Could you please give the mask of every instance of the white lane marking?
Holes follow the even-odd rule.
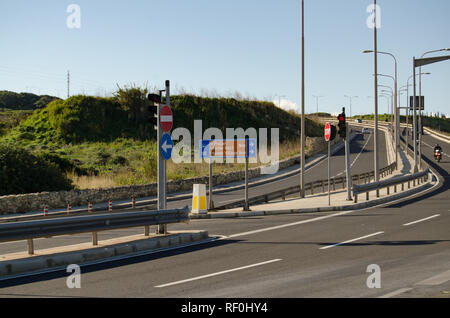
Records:
[[[434,276],[430,278],[424,280],[416,284],[417,285],[423,285],[434,286],[443,284],[450,280],[450,270],[447,271],[442,273]]]
[[[227,236],[223,239],[227,239],[242,236],[250,235],[268,231],[281,229],[284,228],[308,223],[322,220],[341,215],[343,215],[354,212],[356,212],[352,210],[348,211],[340,212],[334,214],[328,215],[323,216],[311,219],[304,220],[296,222],[284,224],[276,226],[269,227],[251,231],[238,233]]]
[[[367,238],[382,234],[385,232],[381,231],[379,232],[373,233],[368,235],[353,239],[349,240],[344,242],[338,243],[331,245],[320,248],[321,249],[326,249],[341,245],[342,245],[353,242]]]
[[[403,226],[407,226],[415,224],[421,222],[431,219],[435,218],[441,215],[439,214],[438,214],[425,218],[411,222],[404,224],[403,225]]]
[[[353,161],[350,166],[350,167],[354,167],[353,166],[364,150],[368,143],[372,137],[372,135],[370,135],[366,142],[359,153],[358,154]],[[343,171],[341,172],[331,178],[334,178],[343,174],[346,171]]]
[[[412,288],[402,288],[398,290],[392,292],[378,297],[379,298],[390,298],[404,293],[408,291],[412,290]]]
[[[162,288],[171,286],[202,279],[211,277],[221,275],[228,273],[246,269],[264,265],[280,261],[283,259],[274,259],[272,260],[271,260],[255,264],[245,266],[227,270],[222,271],[205,275],[200,276],[174,282],[155,286],[155,288]]]

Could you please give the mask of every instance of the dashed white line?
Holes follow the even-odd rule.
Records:
[[[368,235],[353,239],[349,240],[344,242],[338,243],[331,245],[320,248],[321,249],[328,249],[337,246],[342,245],[353,242],[367,238],[382,234],[385,232],[381,231],[379,232],[373,233]]]
[[[255,264],[245,266],[227,270],[222,271],[205,275],[200,276],[174,282],[155,286],[155,288],[162,288],[171,286],[185,283],[193,281],[211,277],[220,275],[245,269],[251,268],[268,264],[280,261],[283,259],[274,259],[272,260],[271,260]]]
[[[439,214],[438,214],[425,218],[411,222],[404,224],[403,225],[403,226],[407,226],[415,224],[421,222],[429,220],[437,217],[441,215]]]

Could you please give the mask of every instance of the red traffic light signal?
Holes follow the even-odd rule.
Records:
[[[339,132],[338,132],[341,138],[346,138],[346,120],[345,115],[344,113],[340,113],[337,118],[339,122],[338,124],[339,130]]]

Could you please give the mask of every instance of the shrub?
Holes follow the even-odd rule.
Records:
[[[0,195],[31,193],[50,191],[69,190],[73,189],[72,181],[68,179],[61,169],[55,164],[47,161],[41,157],[35,156],[26,150],[5,144],[0,146]]]

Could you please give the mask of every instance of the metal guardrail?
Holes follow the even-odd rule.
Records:
[[[262,203],[266,203],[276,199],[282,198],[284,200],[288,195],[300,193],[300,187],[298,184],[297,186],[293,186],[265,194],[256,196],[249,198],[249,205],[252,205]],[[305,184],[305,193],[309,192],[312,195],[327,192],[328,180],[326,179],[312,182]],[[369,183],[371,180],[375,180],[374,171],[365,173],[352,175],[351,180],[351,184]],[[332,178],[330,180],[330,187],[332,191],[335,191],[340,185],[342,190],[346,188],[346,177]],[[243,207],[245,203],[245,200],[238,200],[220,206],[216,206],[214,210],[222,210]],[[396,167],[395,163],[394,163],[386,167],[380,169],[380,176],[383,177],[392,174]]]
[[[0,224],[0,242],[18,241],[27,240],[29,254],[33,256],[34,252],[33,238],[47,238],[55,236],[92,232],[92,241],[94,246],[98,245],[97,232],[118,229],[144,226],[145,230],[145,236],[149,236],[149,226],[152,225],[186,222],[190,221],[189,212],[191,212],[187,206],[182,209],[151,211],[128,212],[113,214],[83,216],[43,220],[19,222]]]
[[[369,191],[377,191],[377,197],[379,197],[379,190],[386,188],[388,196],[390,193],[390,187],[394,187],[394,192],[397,193],[397,186],[401,184],[401,190],[404,191],[404,187],[407,182],[409,190],[411,187],[411,180],[414,187],[417,181],[419,185],[422,182],[427,182],[428,178],[429,169],[410,175],[396,177],[386,180],[379,181],[366,184],[362,185],[353,185],[353,191],[354,203],[358,203],[358,195],[366,192],[366,200],[369,200]]]

